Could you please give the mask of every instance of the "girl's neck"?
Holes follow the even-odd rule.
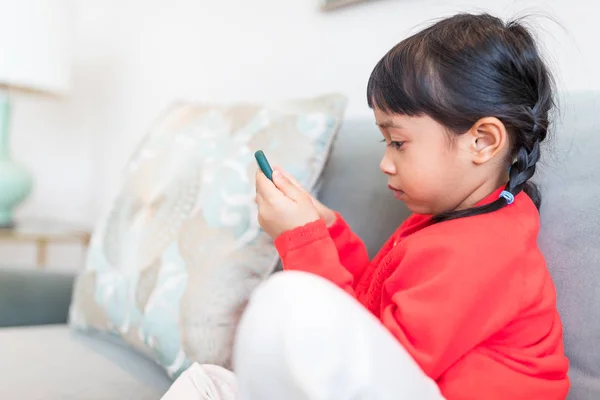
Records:
[[[503,176],[496,180],[490,180],[486,181],[479,186],[468,195],[459,205],[454,211],[457,211],[471,208],[476,206],[480,202],[501,187],[505,186],[508,181],[508,176]]]

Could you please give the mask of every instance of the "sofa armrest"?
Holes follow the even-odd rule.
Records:
[[[0,272],[0,327],[35,325],[66,323],[73,289],[74,275],[47,271],[18,269],[1,267]]]

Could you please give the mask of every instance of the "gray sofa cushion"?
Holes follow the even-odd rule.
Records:
[[[39,400],[52,399],[73,400],[77,399],[98,400],[112,399],[157,400],[165,393],[171,382],[162,369],[152,361],[125,347],[106,340],[100,337],[71,333],[66,325],[50,325],[43,327],[6,328],[0,330],[0,374],[2,381],[0,388],[0,399],[16,399]]]
[[[600,123],[600,95],[591,93],[566,94],[561,100],[562,115],[556,127],[553,148],[546,155],[541,166],[538,180],[544,197],[541,211],[542,225],[539,243],[553,277],[558,292],[558,306],[564,326],[565,349],[570,361],[570,374],[572,385],[569,400],[600,399]]]
[[[49,271],[31,270],[24,268],[10,268],[2,266],[0,270],[0,327],[49,324],[66,323],[67,319],[74,277],[73,275]]]

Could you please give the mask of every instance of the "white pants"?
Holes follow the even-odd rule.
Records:
[[[311,274],[299,272],[285,272],[275,274],[258,288],[252,296],[239,327],[234,350],[234,361],[235,376],[227,371],[205,374],[212,366],[193,366],[178,379],[163,400],[336,400],[397,400],[404,399],[437,400],[443,399],[435,382],[425,375],[413,359],[381,323],[354,299],[329,281]],[[211,376],[213,384],[224,389],[215,388],[213,397],[209,396],[206,389],[199,388],[206,379],[203,374]],[[237,391],[237,395],[225,394]]]

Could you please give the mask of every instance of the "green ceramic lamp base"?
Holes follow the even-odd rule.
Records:
[[[10,228],[14,226],[13,211],[30,193],[33,181],[31,174],[23,167],[11,159],[9,150],[8,139],[9,134],[10,104],[8,94],[0,92],[0,228]]]

